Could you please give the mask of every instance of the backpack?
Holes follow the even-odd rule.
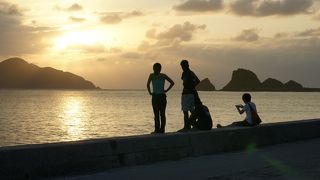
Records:
[[[196,107],[195,111],[197,120],[196,119],[195,127],[199,129],[200,130],[211,130],[212,126],[212,120],[208,107],[204,105],[200,105]]]
[[[212,128],[212,119],[209,110],[207,106],[203,105],[198,95],[199,94],[196,94],[195,105],[195,114],[196,118],[195,127],[200,130],[211,130]]]
[[[254,110],[249,103],[248,103],[251,113],[252,122],[252,126],[254,126],[259,125],[262,121],[258,114],[257,115],[257,111]]]

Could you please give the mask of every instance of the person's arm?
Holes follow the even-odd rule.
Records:
[[[194,85],[197,86],[200,82],[199,78],[194,74],[196,73],[192,73],[194,77]]]
[[[243,114],[245,112],[244,107],[243,105],[236,105],[237,111],[238,109],[239,114]]]
[[[150,74],[148,79],[147,82],[147,89],[149,94],[152,95],[150,87],[151,82],[152,78],[152,74]]]
[[[174,81],[169,77],[165,74],[164,73],[164,77],[170,84],[167,90],[164,91],[165,93],[169,91],[174,85]]]

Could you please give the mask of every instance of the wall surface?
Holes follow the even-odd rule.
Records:
[[[145,164],[161,161],[176,160],[188,157],[200,156],[231,151],[244,151],[256,147],[302,140],[320,137],[320,118],[313,120],[308,120],[278,123],[265,124],[252,128],[225,128],[185,133],[172,133],[156,135],[147,135],[91,140],[72,142],[67,142],[48,144],[30,145],[0,148],[0,179],[34,179],[66,175],[82,174],[98,172],[113,168]]]

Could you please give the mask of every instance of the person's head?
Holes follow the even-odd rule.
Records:
[[[153,69],[154,73],[159,74],[161,71],[161,64],[160,63],[156,63],[153,65]]]
[[[184,71],[189,69],[189,64],[187,60],[182,60],[180,63],[181,66],[183,70]]]
[[[251,95],[248,93],[244,93],[242,96],[242,100],[246,103],[252,102],[251,101]]]

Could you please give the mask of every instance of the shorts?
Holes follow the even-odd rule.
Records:
[[[195,98],[194,94],[183,94],[181,99],[181,103],[182,111],[191,111],[191,112],[195,111]]]

